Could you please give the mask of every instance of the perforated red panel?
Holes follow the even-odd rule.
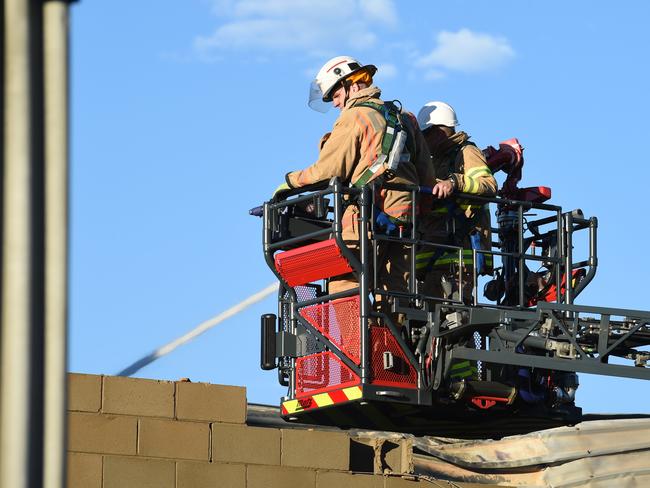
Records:
[[[302,285],[317,280],[327,278],[347,273],[353,271],[346,258],[342,256],[341,251],[334,238],[325,241],[282,252],[275,255],[275,265],[277,270],[290,286]]]
[[[370,329],[370,334],[372,347],[370,360],[371,364],[372,376],[371,383],[375,385],[390,386],[405,388],[417,388],[417,372],[409,362],[396,340],[388,328],[379,325],[373,324]],[[384,352],[388,351],[393,354],[393,367],[389,369],[384,369]]]
[[[300,315],[304,318],[315,328],[341,349],[355,364],[360,364],[360,296],[355,296],[336,300],[326,303],[305,307],[299,310]]]
[[[328,351],[298,358],[296,359],[296,397],[298,397],[356,385],[360,383],[359,377],[351,370],[331,351]]]

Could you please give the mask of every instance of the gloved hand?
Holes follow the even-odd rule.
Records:
[[[289,185],[285,182],[284,182],[276,188],[273,194],[274,197],[278,192],[279,192],[290,189]]]
[[[383,228],[385,233],[389,235],[393,234],[397,229],[397,227],[389,217],[387,214],[382,211],[378,211],[376,215],[376,222],[380,228]]]
[[[285,182],[283,183],[277,187],[273,193],[272,198],[275,198],[278,193],[285,191],[290,189],[289,185]]]

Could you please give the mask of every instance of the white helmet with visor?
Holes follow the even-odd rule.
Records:
[[[354,58],[347,56],[338,56],[327,61],[319,71],[315,78],[312,82],[310,87],[309,106],[313,109],[320,112],[325,112],[330,109],[333,91],[341,81],[353,74],[365,69],[372,76],[376,73],[377,69],[374,65],[364,65]]]

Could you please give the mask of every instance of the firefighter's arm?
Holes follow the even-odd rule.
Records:
[[[355,163],[358,159],[358,130],[349,111],[342,115],[336,123],[326,143],[322,147],[317,161],[306,169],[288,173],[285,179],[290,187],[295,188],[304,186],[337,177],[344,181],[348,181],[351,176]]]
[[[468,145],[464,147],[459,155],[462,159],[463,174],[456,173],[452,175],[456,185],[456,190],[460,192],[479,195],[490,196],[495,196],[497,189],[497,184],[495,179],[487,165],[483,153],[476,147],[472,145]]]

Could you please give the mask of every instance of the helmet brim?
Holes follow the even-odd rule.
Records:
[[[336,91],[342,82],[349,78],[352,75],[358,73],[363,70],[366,70],[371,77],[374,77],[377,71],[377,66],[370,64],[361,66],[361,67],[349,73],[343,77],[329,89],[327,93],[323,94],[322,101],[327,103],[332,102],[332,95],[334,91]]]

